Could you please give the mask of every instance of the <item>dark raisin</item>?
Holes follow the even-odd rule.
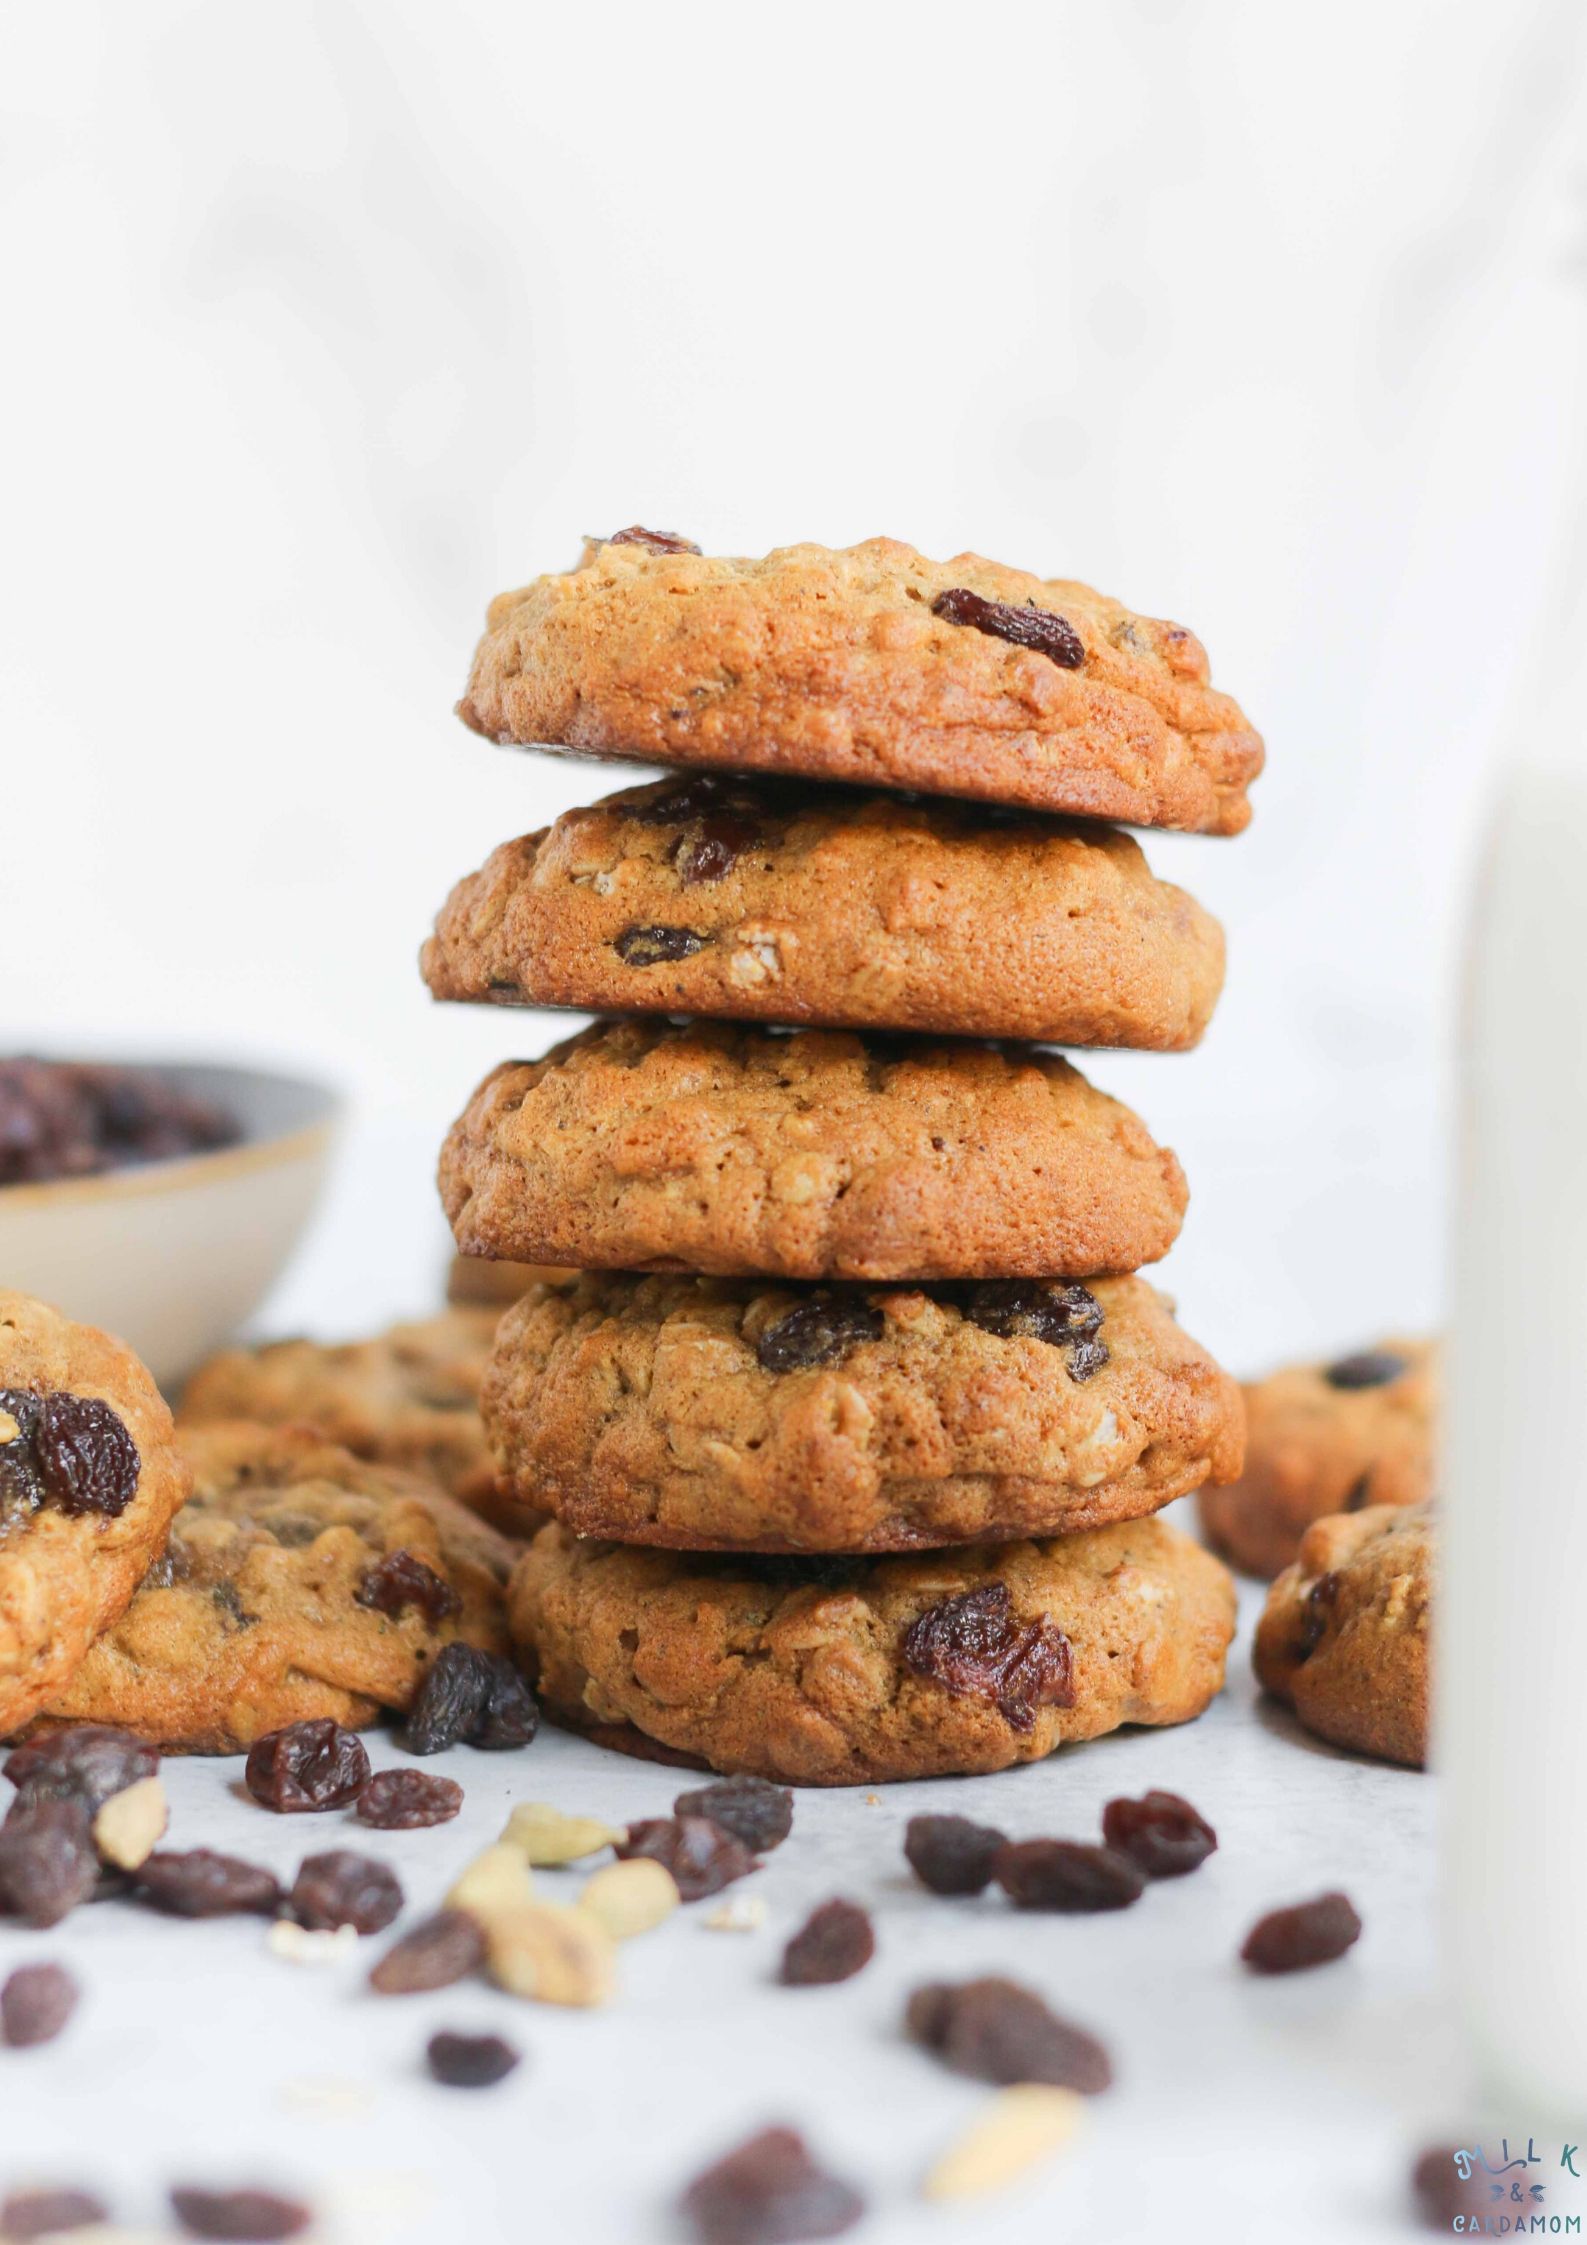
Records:
[[[755,1859],[739,1838],[708,1819],[691,1815],[670,1819],[646,1819],[629,1826],[625,1839],[616,1844],[615,1852],[619,1858],[642,1856],[658,1860],[671,1872],[684,1902],[702,1899],[758,1867]]]
[[[698,555],[703,551],[698,545],[674,532],[650,530],[639,525],[632,525],[598,542],[617,545],[636,545],[658,554],[675,554]]]
[[[1424,2226],[1447,2233],[1481,2234],[1485,2225],[1481,2219],[1491,2203],[1471,2153],[1453,2145],[1428,2147],[1415,2161],[1411,2178],[1413,2197]],[[1517,2220],[1517,2233],[1524,2226]]]
[[[939,1683],[954,1697],[983,1697],[994,1702],[1012,1729],[1024,1733],[1033,1727],[1035,1710],[1042,1706],[1073,1706],[1072,1649],[1066,1636],[1045,1617],[1023,1625],[1014,1617],[1008,1585],[996,1582],[956,1595],[925,1611],[905,1632],[901,1648],[904,1665],[914,1673]]]
[[[191,2235],[208,2240],[233,2241],[239,2245],[274,2245],[274,2241],[292,2238],[308,2227],[312,2212],[308,2206],[260,2189],[220,2191],[190,2186],[175,2186],[170,2193],[170,2202],[179,2222]]]
[[[981,1893],[991,1880],[993,1858],[1006,1843],[1006,1834],[953,1815],[922,1815],[911,1819],[905,1831],[904,1854],[921,1883],[940,1895],[969,1895]]]
[[[6,1758],[4,1772],[21,1794],[31,1798],[78,1799],[94,1812],[107,1800],[137,1782],[157,1773],[161,1762],[156,1750],[129,1732],[108,1726],[84,1724],[45,1733],[14,1748]]]
[[[1186,1800],[1167,1792],[1153,1789],[1139,1799],[1119,1798],[1107,1803],[1103,1813],[1103,1835],[1108,1847],[1131,1857],[1149,1878],[1179,1877],[1196,1869],[1218,1847],[1215,1830]]]
[[[652,925],[631,925],[614,940],[613,947],[626,965],[641,968],[684,960],[696,954],[711,941],[710,935],[687,928]]]
[[[1354,1944],[1362,1932],[1362,1922],[1346,1896],[1335,1890],[1307,1903],[1272,1912],[1253,1925],[1240,1952],[1244,1962],[1254,1970],[1268,1975],[1306,1969],[1338,1959]]]
[[[924,1985],[910,1997],[906,2012],[906,2032],[957,2072],[1000,2086],[1035,2081],[1094,2095],[1110,2087],[1112,2065],[1104,2046],[1088,2033],[1057,2017],[1035,1993],[1007,1979],[990,1977],[964,1983]]]
[[[462,1601],[458,1592],[412,1551],[401,1549],[390,1553],[365,1572],[354,1595],[359,1604],[397,1619],[410,1606],[433,1628],[461,1611]]]
[[[99,1879],[99,1861],[91,1831],[91,1809],[80,1799],[20,1794],[13,1800],[0,1833],[0,1908],[36,1928],[52,1927],[93,1894]]]
[[[1110,1359],[1105,1345],[1095,1338],[1105,1320],[1102,1306],[1088,1289],[1078,1284],[1050,1285],[1036,1280],[987,1281],[970,1287],[962,1298],[965,1318],[999,1337],[1033,1338],[1069,1351],[1069,1372],[1078,1382],[1088,1379]]]
[[[858,1298],[819,1296],[802,1303],[762,1331],[756,1346],[757,1361],[767,1370],[778,1374],[838,1362],[857,1346],[880,1339],[885,1325],[881,1311]]]
[[[377,1829],[402,1830],[430,1827],[450,1820],[459,1813],[464,1798],[462,1786],[450,1779],[404,1769],[391,1769],[373,1776],[358,1796],[354,1812],[359,1821]]]
[[[40,2188],[11,2193],[0,2206],[0,2240],[19,2241],[54,2236],[109,2223],[109,2209],[91,2194],[71,2188]]]
[[[875,1954],[875,1937],[871,1918],[862,1908],[840,1897],[819,1906],[785,1947],[779,1976],[785,1985],[826,1985],[844,1981],[859,1973]]]
[[[1324,1378],[1334,1389],[1357,1390],[1386,1385],[1403,1375],[1409,1369],[1409,1360],[1397,1353],[1385,1350],[1354,1352],[1326,1367]]]
[[[370,1971],[370,1986],[379,1993],[393,1995],[428,1992],[452,1985],[480,1967],[485,1959],[485,1940],[476,1919],[461,1910],[444,1909],[412,1929],[394,1944]]]
[[[1330,1571],[1315,1579],[1306,1595],[1296,1621],[1295,1657],[1302,1661],[1310,1658],[1326,1634],[1328,1619],[1342,1586],[1342,1579],[1338,1571]]]
[[[860,2221],[865,2201],[849,2184],[816,2165],[803,2139],[791,2129],[776,2126],[756,2134],[697,2177],[681,2196],[680,2211],[702,2245],[784,2245],[784,2241],[826,2238],[842,2234]]]
[[[673,849],[673,860],[682,886],[706,885],[724,878],[745,851],[761,840],[761,830],[756,822],[725,809],[703,814],[691,820]]]
[[[400,1741],[409,1753],[428,1756],[463,1741],[486,1750],[502,1750],[529,1744],[539,1729],[539,1709],[525,1682],[511,1662],[460,1643],[445,1646],[432,1661],[414,1697]]]
[[[783,1843],[792,1827],[793,1805],[790,1791],[754,1775],[739,1775],[678,1796],[673,1805],[676,1818],[707,1818],[741,1841],[753,1853],[766,1853]]]
[[[67,1515],[119,1516],[136,1495],[140,1471],[139,1452],[119,1415],[102,1400],[56,1392],[45,1397],[32,1440],[45,1501]]]
[[[349,1924],[362,1936],[384,1930],[400,1912],[405,1897],[398,1879],[383,1863],[349,1850],[331,1850],[304,1860],[287,1901],[292,1914],[306,1929],[330,1931]]]
[[[274,1915],[282,1905],[282,1888],[270,1871],[208,1849],[199,1848],[183,1852],[156,1852],[147,1857],[136,1873],[139,1888],[150,1903],[171,1915],[202,1918],[238,1913]]]
[[[212,1586],[209,1593],[212,1602],[231,1627],[246,1628],[257,1625],[259,1617],[245,1609],[240,1592],[235,1584],[229,1581],[223,1581]]]
[[[1096,1340],[1077,1340],[1070,1345],[1067,1352],[1067,1369],[1070,1377],[1077,1385],[1087,1382],[1110,1361],[1110,1351],[1104,1343]]]
[[[79,1988],[72,1977],[60,1964],[45,1962],[16,1968],[0,1988],[0,2038],[10,2047],[30,2047],[52,2041],[67,2025],[79,2001]]]
[[[623,804],[621,814],[638,824],[658,826],[681,826],[692,820],[727,810],[744,817],[756,817],[762,806],[762,794],[745,780],[713,772],[697,772],[684,779],[664,783],[644,800]]]
[[[481,1751],[510,1751],[530,1744],[540,1728],[540,1710],[524,1678],[511,1660],[500,1656],[489,1656],[490,1677],[483,1709],[466,1743]]]
[[[71,1063],[21,1057],[0,1061],[0,1185],[96,1175],[108,1170],[200,1151],[234,1142],[241,1135],[233,1117],[151,1072],[99,1064]]]
[[[1046,655],[1063,669],[1079,669],[1084,662],[1084,644],[1070,623],[1062,616],[1030,606],[1016,606],[983,598],[967,588],[952,588],[938,595],[932,604],[932,613],[956,625],[966,626]]]
[[[250,1793],[262,1805],[279,1813],[313,1813],[345,1806],[355,1799],[372,1774],[367,1753],[359,1737],[327,1718],[301,1722],[261,1736],[250,1749],[245,1766],[245,1782]]]
[[[511,2043],[493,2034],[472,2035],[441,2031],[430,2037],[426,2051],[427,2065],[434,2079],[447,2085],[468,2088],[489,2087],[501,2081],[519,2065],[521,2054]]]
[[[0,1445],[0,1527],[9,1519],[36,1511],[44,1501],[44,1490],[39,1475],[34,1441],[41,1410],[40,1398],[30,1391],[0,1388],[0,1409],[15,1430]]]
[[[1005,1844],[994,1859],[993,1876],[1018,1908],[1069,1913],[1093,1912],[1125,1908],[1139,1899],[1147,1884],[1144,1871],[1128,1856],[1104,1846],[1053,1839],[1035,1839]]]

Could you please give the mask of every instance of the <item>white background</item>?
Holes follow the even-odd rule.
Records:
[[[1193,626],[1270,743],[1253,826],[1239,841],[1149,840],[1149,856],[1227,920],[1230,991],[1199,1054],[1095,1063],[1184,1158],[1195,1198],[1168,1272],[1188,1325],[1237,1368],[1433,1319],[1439,1291],[1447,1072],[1461,903],[1495,747],[1528,722],[1561,523],[1579,488],[1576,306],[1587,261],[1582,11],[1569,0],[1107,6],[729,6],[55,5],[11,11],[0,66],[6,339],[0,355],[0,1031],[11,1044],[272,1058],[335,1078],[353,1095],[351,1134],[323,1220],[270,1316],[334,1332],[427,1302],[445,1253],[429,1175],[444,1125],[504,1049],[539,1050],[562,1024],[430,1007],[412,964],[433,908],[496,841],[621,782],[622,773],[487,749],[450,717],[487,595],[575,557],[579,532],[649,520],[726,552],[885,533],[1072,575]],[[1363,2139],[1332,2090],[1375,2112],[1387,2083],[1365,2054],[1425,2044],[1389,1999],[1324,2050],[1297,1994],[1285,2047],[1326,2061],[1268,2109],[1268,2183],[1345,2172]],[[1193,2112],[1163,2085],[1109,2150],[1128,2169],[1160,2127],[1192,2162]],[[1423,1814],[1415,1780],[1363,1772],[1352,1782],[1402,1840]],[[1415,1974],[1420,1887],[1368,1969]],[[1216,2221],[1161,2186],[1159,2236]],[[540,2228],[530,2147],[508,2236]],[[1117,2202],[1087,2200],[1091,2234],[1126,2234]],[[1215,2101],[1258,2113],[1250,2064]],[[1265,1830],[1265,1776],[1240,1795],[1253,1837]],[[1367,2234],[1359,2186],[1328,2234]],[[654,2087],[651,2070],[622,2081],[617,2119]],[[678,2158],[723,2133],[698,2114]],[[1326,1835],[1335,1793],[1298,1811]]]

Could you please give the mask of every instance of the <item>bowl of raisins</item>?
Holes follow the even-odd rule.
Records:
[[[162,1383],[176,1383],[202,1358],[227,1342],[268,1293],[299,1240],[324,1179],[338,1115],[338,1096],[323,1084],[246,1068],[192,1063],[144,1065],[0,1055],[0,1282],[57,1304],[75,1319],[103,1326],[131,1344]]]

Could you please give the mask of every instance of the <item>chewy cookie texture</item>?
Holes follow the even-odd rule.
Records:
[[[1125,1724],[1172,1724],[1197,1716],[1220,1687],[1234,1623],[1234,1585],[1218,1560],[1161,1522],[1149,1520],[1049,1540],[868,1561],[721,1560],[578,1540],[558,1525],[544,1528],[517,1569],[510,1591],[511,1624],[547,1707],[565,1724],[632,1752],[691,1757],[725,1773],[749,1772],[792,1784],[840,1785],[1004,1769]]]
[[[458,714],[497,742],[547,745],[650,762],[791,774],[994,801],[1138,824],[1236,834],[1250,818],[1246,789],[1262,767],[1263,745],[1234,700],[1210,687],[1206,652],[1188,630],[1139,616],[1081,583],[1040,578],[967,553],[937,564],[898,540],[874,539],[847,550],[797,544],[757,560],[705,556],[674,539],[590,540],[578,567],[494,600]]]
[[[1083,1529],[1151,1512],[1213,1475],[1226,1480],[1240,1468],[1242,1420],[1238,1387],[1176,1325],[1162,1296],[1138,1278],[1097,1281],[1094,1288],[1016,1281],[930,1287],[812,1289],[684,1276],[588,1275],[571,1288],[534,1291],[504,1317],[482,1398],[508,1492],[530,1515],[548,1508],[577,1533],[688,1548],[816,1552],[879,1551]]]
[[[784,1034],[748,1027],[632,1021],[598,1024],[533,1063],[506,1064],[486,1080],[449,1136],[439,1165],[443,1205],[466,1252],[603,1269],[675,1269],[799,1278],[884,1279],[1123,1274],[1162,1257],[1177,1236],[1187,1197],[1182,1170],[1127,1108],[1095,1090],[1064,1059],[1038,1052],[811,1031]]]
[[[1153,878],[1136,841],[1105,826],[1002,813],[985,806],[702,774],[618,793],[500,848],[454,890],[423,953],[423,975],[437,998],[1039,1040],[1071,1045],[1183,1050],[1201,1038],[1221,989],[1225,951],[1220,925],[1182,890]]]

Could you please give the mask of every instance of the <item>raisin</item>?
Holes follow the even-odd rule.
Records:
[[[1127,1907],[1139,1899],[1146,1886],[1146,1874],[1130,1857],[1105,1846],[1041,1838],[1005,1844],[993,1861],[993,1876],[1018,1908],[1071,1913],[1093,1912]]]
[[[480,1967],[485,1959],[485,1940],[476,1919],[461,1910],[444,1909],[412,1929],[394,1944],[370,1971],[370,1986],[381,1994],[392,1995],[428,1992],[452,1985]]]
[[[40,1399],[30,1391],[0,1388],[0,1412],[5,1414],[16,1431],[0,1446],[0,1526],[9,1518],[35,1512],[45,1500],[39,1475],[34,1440],[41,1411]]]
[[[58,1062],[22,1057],[0,1061],[0,1185],[85,1176],[234,1143],[241,1134],[234,1118],[148,1071],[95,1064]]]
[[[775,1374],[812,1368],[840,1361],[856,1346],[880,1339],[885,1324],[881,1311],[861,1299],[822,1295],[802,1303],[763,1331],[755,1347],[761,1367]]]
[[[46,1501],[68,1516],[95,1515],[118,1517],[137,1494],[141,1463],[138,1450],[119,1415],[101,1399],[54,1393],[45,1398],[33,1436],[38,1475]]]
[[[907,1861],[923,1884],[940,1895],[971,1895],[981,1893],[991,1880],[993,1858],[1006,1843],[1006,1834],[953,1815],[921,1815],[909,1820],[903,1848]]]
[[[206,2240],[238,2241],[238,2245],[268,2245],[296,2236],[309,2226],[311,2208],[262,2189],[219,2191],[191,2186],[175,2186],[170,2193],[170,2202],[179,2222],[189,2234]]]
[[[1030,1732],[1038,1706],[1073,1706],[1072,1653],[1068,1638],[1046,1617],[1023,1625],[1014,1618],[1008,1585],[997,1581],[947,1599],[918,1617],[906,1630],[901,1647],[904,1665],[917,1675],[940,1683],[953,1697],[981,1696],[994,1702],[1011,1729]]]
[[[433,1628],[461,1611],[462,1601],[458,1592],[412,1551],[400,1549],[390,1553],[365,1572],[354,1595],[358,1604],[397,1619],[410,1606]]]
[[[1108,1847],[1129,1856],[1152,1879],[1182,1876],[1196,1869],[1217,1847],[1216,1832],[1186,1800],[1165,1791],[1151,1790],[1139,1799],[1119,1798],[1107,1803],[1103,1813],[1103,1835]]]
[[[71,1975],[59,1964],[48,1962],[18,1967],[0,1988],[0,2040],[11,2047],[28,2047],[50,2042],[64,2029],[78,2004],[80,1990]]]
[[[938,595],[932,604],[932,613],[956,625],[969,626],[987,634],[1046,655],[1060,667],[1079,670],[1085,660],[1084,644],[1072,625],[1062,616],[1029,605],[1020,607],[984,598],[967,588],[952,588]]]
[[[511,2043],[494,2034],[469,2035],[441,2030],[430,2038],[426,2051],[427,2065],[434,2079],[447,2085],[468,2088],[489,2087],[501,2081],[519,2065],[521,2054]]]
[[[706,1818],[686,1815],[678,1818],[641,1820],[629,1827],[625,1839],[615,1845],[618,1858],[649,1857],[662,1863],[672,1874],[684,1902],[702,1899],[758,1867],[754,1857],[737,1836]]]
[[[1105,1319],[1102,1306],[1086,1287],[1076,1284],[1050,1286],[1038,1281],[989,1281],[970,1287],[963,1298],[963,1313],[968,1320],[999,1337],[1032,1338],[1067,1349],[1069,1375],[1079,1383],[1089,1379],[1109,1361],[1109,1350],[1096,1337]]]
[[[1326,1634],[1329,1614],[1337,1600],[1343,1580],[1337,1571],[1329,1571],[1318,1577],[1310,1587],[1297,1618],[1295,1634],[1295,1657],[1302,1662],[1310,1658]]]
[[[759,1776],[740,1775],[713,1783],[695,1791],[681,1794],[672,1805],[676,1818],[706,1818],[741,1841],[752,1853],[763,1854],[782,1844],[791,1830],[793,1811],[791,1792]]]
[[[511,1660],[500,1656],[488,1656],[490,1672],[484,1708],[466,1742],[481,1751],[509,1751],[528,1745],[536,1736],[540,1726],[540,1710],[525,1680]]]
[[[203,1847],[183,1852],[156,1852],[147,1857],[136,1873],[138,1887],[149,1902],[169,1914],[200,1918],[236,1913],[275,1915],[282,1903],[282,1890],[275,1876],[267,1870]]]
[[[1372,1350],[1351,1354],[1327,1366],[1323,1376],[1330,1386],[1340,1390],[1366,1389],[1388,1384],[1403,1375],[1409,1367],[1408,1359],[1392,1351]]]
[[[760,839],[759,828],[727,811],[696,819],[679,839],[672,858],[683,887],[711,884],[727,876],[742,853]]]
[[[1252,1928],[1240,1952],[1243,1961],[1254,1970],[1268,1975],[1306,1969],[1338,1959],[1356,1942],[1362,1931],[1361,1921],[1345,1894],[1334,1890],[1307,1903],[1275,1911],[1263,1917]]]
[[[598,542],[616,545],[637,545],[657,554],[673,554],[700,555],[702,550],[698,545],[674,532],[650,530],[639,525],[632,525]]]
[[[1340,1508],[1343,1513],[1354,1513],[1366,1508],[1371,1502],[1372,1473],[1370,1468],[1361,1474],[1351,1486]]]
[[[83,1724],[45,1733],[12,1749],[3,1769],[21,1794],[30,1798],[77,1799],[94,1812],[114,1795],[159,1771],[160,1758],[156,1750],[129,1732],[108,1726]]]
[[[372,1777],[360,1792],[354,1809],[358,1821],[377,1829],[404,1830],[430,1827],[451,1820],[459,1813],[464,1798],[462,1786],[450,1779],[404,1769],[390,1769]]]
[[[400,1742],[411,1753],[429,1756],[463,1741],[485,1750],[505,1750],[528,1744],[539,1729],[539,1709],[527,1685],[511,1662],[463,1644],[445,1646],[430,1665],[414,1697]]]
[[[687,928],[637,924],[624,929],[614,941],[613,947],[626,965],[641,968],[684,960],[696,954],[711,941],[710,935]]]
[[[0,2238],[9,2241],[31,2240],[85,2229],[110,2222],[108,2207],[90,2194],[73,2188],[42,2188],[14,2192],[0,2204]]]
[[[290,1912],[307,1929],[331,1931],[349,1924],[362,1936],[384,1930],[402,1910],[404,1898],[400,1882],[383,1863],[352,1851],[337,1849],[306,1858],[288,1897]]]
[[[757,815],[762,806],[761,795],[744,780],[713,772],[696,772],[685,779],[662,783],[654,794],[623,806],[623,815],[637,824],[659,826],[681,826],[691,821],[726,809],[747,818]]]
[[[74,1908],[91,1897],[99,1880],[99,1859],[91,1836],[91,1809],[80,1799],[20,1794],[13,1801],[0,1832],[0,1907],[34,1928],[46,1928],[59,1922]]]
[[[819,1906],[785,1947],[779,1976],[785,1985],[826,1985],[844,1981],[858,1974],[875,1954],[875,1938],[871,1918],[862,1908],[840,1897]]]
[[[1484,2226],[1480,2219],[1491,2202],[1473,2164],[1471,2154],[1452,2145],[1428,2147],[1415,2161],[1411,2178],[1413,2197],[1425,2226],[1448,2233],[1480,2234]]]
[[[245,1764],[245,1782],[250,1793],[261,1805],[283,1814],[320,1812],[344,1806],[355,1799],[372,1774],[367,1753],[358,1737],[328,1718],[300,1722],[260,1737],[251,1748]]]
[[[775,2127],[759,2132],[698,2176],[683,2193],[679,2209],[702,2245],[782,2245],[782,2241],[827,2238],[846,2232],[859,2221],[866,2207],[859,2192],[815,2163],[803,2139],[793,2129]]]
[[[1094,2095],[1110,2087],[1112,2065],[1104,2046],[1088,2033],[1057,2017],[1035,1993],[1006,1979],[990,1977],[964,1983],[923,1985],[908,1999],[905,2031],[955,2071],[1001,2086],[1034,2081]]]

